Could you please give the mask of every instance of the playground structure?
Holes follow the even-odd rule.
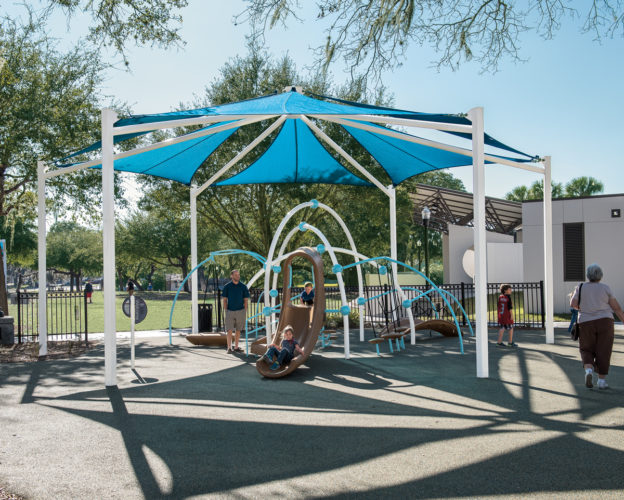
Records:
[[[256,362],[256,368],[261,375],[268,378],[278,378],[289,374],[306,361],[310,356],[316,345],[323,324],[325,304],[323,261],[319,252],[309,247],[304,247],[290,253],[284,264],[284,276],[283,283],[284,295],[276,333],[272,338],[272,342],[278,345],[281,340],[281,333],[286,325],[292,325],[295,337],[305,352],[296,356],[288,363],[282,366],[278,370],[272,371],[265,362]],[[316,285],[314,302],[313,306],[294,304],[291,298],[291,279],[292,269],[290,265],[295,257],[303,257],[310,261],[313,267],[314,281]],[[268,335],[256,340],[252,345],[252,352],[259,355],[263,355],[270,344]]]
[[[213,262],[216,256],[239,254],[247,254],[260,262],[262,267],[248,282],[249,287],[264,276],[264,290],[259,299],[264,301],[264,308],[246,320],[249,321],[264,316],[264,325],[258,326],[257,321],[254,329],[245,328],[246,354],[249,354],[249,335],[254,333],[257,338],[259,330],[265,330],[265,335],[253,342],[251,350],[253,354],[262,355],[273,342],[278,342],[282,328],[289,323],[295,327],[295,336],[305,348],[306,355],[298,357],[285,368],[276,372],[268,371],[264,365],[257,370],[263,375],[272,378],[287,375],[306,360],[317,342],[325,313],[339,313],[343,318],[344,359],[350,359],[349,315],[352,307],[347,299],[342,273],[347,269],[355,266],[357,272],[359,296],[356,301],[359,312],[359,341],[364,341],[365,306],[369,301],[379,299],[385,295],[391,295],[390,303],[396,304],[391,313],[393,319],[391,324],[387,324],[378,337],[372,340],[379,354],[379,339],[388,340],[391,351],[393,339],[404,345],[403,335],[410,334],[411,343],[415,345],[415,331],[424,329],[435,330],[446,336],[455,336],[459,338],[460,352],[464,353],[462,333],[454,310],[459,309],[467,322],[470,333],[474,335],[466,313],[456,297],[435,285],[429,278],[416,269],[402,262],[384,256],[369,258],[358,252],[354,240],[342,218],[330,207],[316,200],[312,200],[298,205],[288,212],[279,224],[271,243],[267,259],[254,252],[235,249],[216,251],[190,271],[179,286],[171,308],[169,327],[169,343],[172,343],[172,321],[174,308],[179,294],[190,277],[205,263]],[[334,248],[321,230],[302,221],[286,234],[277,253],[275,251],[286,226],[296,213],[306,208],[322,209],[331,215],[340,225],[348,239],[351,249]],[[291,297],[292,275],[291,262],[298,255],[311,261],[316,296],[312,319],[309,307],[292,304],[292,300],[299,297]],[[380,274],[385,275],[389,269],[379,261],[392,263],[393,286],[390,290],[368,298],[364,297],[361,267],[366,264],[374,266]],[[435,291],[453,316],[453,323],[439,319],[434,307],[436,319],[424,321],[413,317],[412,305],[420,300],[426,300],[433,306],[430,296]],[[341,298],[341,308],[335,309],[325,309],[324,275],[321,255],[325,253],[329,255],[332,265],[331,272],[336,276]],[[431,288],[424,291],[398,285],[397,266],[402,266],[422,276]],[[322,241],[315,249],[303,248],[287,253],[288,245],[297,231],[310,231]],[[197,345],[224,345],[225,337],[224,333],[206,334],[193,333],[187,336],[188,341]],[[283,271],[283,304],[276,304],[278,275]],[[338,262],[336,252],[352,256],[354,262],[343,266]],[[407,317],[400,320],[399,307],[404,309]],[[414,297],[407,298],[406,291],[418,292]]]
[[[119,120],[112,109],[102,109],[102,140],[62,160],[101,149],[101,157],[73,164],[56,164],[52,170],[43,162],[38,162],[38,199],[39,335],[40,355],[47,354],[46,278],[46,227],[45,182],[54,177],[88,168],[102,168],[103,278],[106,283],[115,281],[114,170],[155,175],[189,185],[191,214],[191,267],[197,266],[197,197],[211,185],[287,182],[292,183],[302,182],[362,185],[374,185],[389,197],[390,211],[390,265],[397,267],[396,186],[409,177],[431,170],[473,164],[474,217],[476,348],[476,371],[478,377],[488,377],[486,246],[485,233],[485,162],[495,163],[544,175],[544,243],[546,343],[554,343],[553,310],[551,159],[527,154],[505,145],[484,132],[483,108],[474,108],[462,114],[423,113],[356,103],[310,93],[307,97],[300,87],[289,86],[282,92],[244,101],[199,109],[149,115],[132,116]],[[273,120],[267,128],[198,188],[192,184],[193,176],[211,154],[240,127]],[[377,161],[392,181],[386,186],[345,151],[315,123],[329,122],[341,127],[364,147]],[[114,286],[104,289],[105,386],[116,386],[117,349]],[[158,130],[201,124],[200,129],[178,137],[121,152],[115,152],[114,143]],[[279,134],[264,154],[247,169],[217,184],[228,171],[282,125]],[[398,126],[436,130],[471,141],[471,149],[424,138],[390,128]],[[270,157],[274,160],[289,159],[287,169],[273,161],[276,168],[264,169],[261,176],[253,166]],[[347,170],[331,156],[319,139],[367,180],[359,178]],[[194,279],[192,286],[193,333],[197,331],[197,286]],[[485,152],[486,145],[498,152]]]

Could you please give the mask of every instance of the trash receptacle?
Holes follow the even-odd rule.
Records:
[[[14,318],[10,316],[0,317],[0,344],[5,345],[12,345],[15,343],[14,334]]]
[[[213,305],[204,303],[205,304],[198,304],[199,309],[198,312],[198,332],[212,332],[212,313]]]

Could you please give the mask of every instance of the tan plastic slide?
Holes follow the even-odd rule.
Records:
[[[258,361],[255,366],[260,374],[268,378],[279,378],[289,374],[307,361],[315,346],[324,320],[325,298],[323,264],[321,256],[316,250],[309,247],[302,247],[293,252],[281,265],[284,272],[283,291],[283,300],[277,330],[274,334],[274,342],[280,346],[283,328],[287,325],[291,325],[294,330],[294,337],[304,350],[304,354],[296,355],[288,364],[282,365],[279,369],[272,371],[265,361]],[[291,270],[290,265],[293,259],[303,257],[313,264],[315,289],[314,306],[301,305],[299,301],[291,302],[291,291],[289,287]],[[265,336],[255,341],[251,347],[251,352],[258,355],[263,355],[267,349]]]
[[[447,337],[457,337],[458,335],[457,329],[454,322],[439,319],[421,320],[414,317],[414,328],[416,331],[421,330],[433,330]],[[409,333],[410,326],[407,317],[400,320],[398,327],[391,323],[388,328],[384,327],[379,333],[379,337],[383,337],[401,332],[404,333]]]

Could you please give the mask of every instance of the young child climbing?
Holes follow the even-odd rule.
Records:
[[[283,364],[293,359],[295,351],[300,354],[304,353],[297,340],[293,338],[294,333],[292,326],[288,325],[282,331],[283,339],[280,346],[274,343],[269,348],[265,354],[259,359],[270,365],[270,370],[276,370]],[[273,361],[275,355],[277,359]]]
[[[314,295],[313,284],[310,282],[306,282],[304,285],[304,290],[301,295],[301,302],[302,304],[312,306],[314,302]]]
[[[498,299],[498,322],[499,326],[498,341],[498,346],[504,346],[503,339],[504,330],[509,330],[509,340],[506,346],[513,347],[517,347],[517,344],[513,342],[514,324],[512,309],[513,309],[512,301],[511,297],[512,289],[511,285],[507,284],[500,285],[500,292],[501,294]]]

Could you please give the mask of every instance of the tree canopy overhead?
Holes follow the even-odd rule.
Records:
[[[552,38],[564,23],[580,23],[580,29],[597,39],[624,33],[624,0],[598,0],[590,2],[574,2],[570,0],[530,0],[526,3],[501,0],[317,0],[316,21],[326,25],[326,44],[316,47],[317,66],[325,70],[335,61],[342,59],[354,74],[364,74],[378,79],[383,71],[395,68],[404,62],[407,48],[411,45],[431,46],[438,52],[438,59],[433,63],[438,67],[448,67],[455,69],[463,62],[473,60],[480,64],[483,70],[496,71],[501,59],[523,60],[520,43],[522,34],[531,31],[546,39]],[[263,37],[266,31],[280,24],[286,26],[291,19],[302,22],[311,20],[301,18],[302,4],[301,0],[247,0],[247,8],[235,18],[235,22],[250,22],[253,37]]]
[[[183,43],[179,33],[182,25],[182,17],[179,11],[188,5],[188,0],[41,0],[42,8],[38,14],[45,16],[59,10],[66,16],[69,31],[70,22],[79,14],[85,14],[90,20],[88,27],[88,39],[96,48],[102,46],[112,47],[117,53],[122,55],[127,65],[126,55],[129,44],[165,47]],[[24,5],[30,12],[38,5],[34,2],[25,0]]]
[[[80,46],[66,52],[59,51],[47,36],[44,19],[34,18],[23,24],[8,18],[2,18],[0,26],[0,54],[4,60],[0,73],[0,218],[33,217],[36,200],[34,193],[38,159],[50,162],[63,157],[67,153],[97,139],[100,133],[99,114],[102,96],[100,88],[105,67],[95,52]],[[73,182],[50,180],[49,185],[58,200],[69,196],[79,203],[87,202],[100,182],[98,172],[89,171],[72,176]]]

